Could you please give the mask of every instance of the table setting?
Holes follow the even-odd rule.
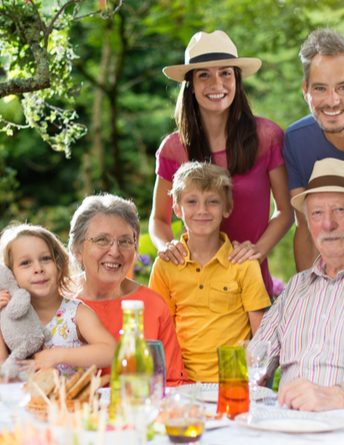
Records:
[[[234,440],[236,445],[265,444],[270,440],[277,440],[279,445],[290,444],[326,443],[339,444],[344,444],[344,410],[337,410],[329,412],[314,413],[297,411],[279,407],[277,403],[273,405],[264,405],[264,396],[271,396],[272,391],[267,388],[258,387],[257,396],[257,406],[252,417],[250,412],[239,414],[232,420],[225,416],[219,418],[217,414],[217,401],[215,396],[217,384],[197,384],[193,385],[185,385],[175,389],[167,389],[167,395],[180,393],[183,399],[192,398],[196,396],[204,407],[204,429],[197,441],[178,443],[199,443],[203,445],[226,445]],[[25,399],[27,395],[19,384],[7,384],[6,392],[0,391],[0,445],[18,445],[25,442],[20,442],[19,438],[25,430],[26,438],[35,437],[35,442],[26,442],[32,444],[59,445],[79,444],[106,445],[118,444],[135,445],[140,443],[132,429],[121,431],[103,431],[100,435],[98,430],[92,431],[81,428],[77,434],[68,422],[64,425],[54,426],[48,421],[44,423],[25,409]],[[164,429],[164,426],[158,418],[158,422],[154,426],[154,437],[147,442],[152,445],[166,445],[172,443]],[[18,406],[14,413],[12,404],[8,404],[6,398],[10,391],[15,392]],[[103,388],[101,398],[104,405],[109,397],[110,388]],[[18,441],[8,434],[17,430]]]
[[[224,445],[230,443],[249,445],[251,443],[266,445],[268,440],[276,440],[280,444],[306,444],[310,442],[319,442],[335,444],[344,444],[344,410],[337,410],[329,412],[309,412],[292,410],[279,405],[276,392],[269,388],[259,386],[260,379],[266,374],[267,364],[271,346],[269,342],[260,342],[254,350],[250,348],[248,342],[233,346],[224,345],[218,348],[219,383],[197,383],[193,385],[186,385],[172,390],[180,393],[184,397],[203,403],[205,409],[204,430],[201,436],[189,441],[182,441],[178,443],[200,443],[206,445]],[[169,439],[164,435],[155,437],[152,444],[164,444],[171,443]]]
[[[307,444],[311,442],[318,443],[344,444],[344,409],[317,413],[292,410],[278,406],[276,394],[271,389],[257,386],[255,405],[253,413],[249,411],[238,415],[232,420],[225,416],[221,418],[217,415],[217,384],[200,384],[200,389],[197,396],[205,405],[206,414],[204,431],[198,443],[205,445],[226,445],[231,442],[239,445],[262,444],[266,445],[267,441],[272,440],[279,444]],[[171,443],[167,436],[162,433],[153,438],[152,445]],[[186,385],[178,389],[183,395],[192,394],[192,385]],[[275,400],[274,404],[270,403],[273,398]],[[268,405],[264,404],[267,399]]]
[[[265,371],[264,361],[268,352],[264,344],[255,356],[245,345],[219,347],[218,351],[219,363],[219,383],[194,383],[166,389],[163,359],[159,345],[151,344],[156,350],[154,373],[150,375],[120,375],[120,395],[121,415],[110,421],[109,408],[111,401],[111,388],[102,386],[103,378],[94,366],[67,379],[58,375],[54,369],[41,370],[26,382],[0,383],[0,445],[143,445],[147,444],[156,445],[178,444],[225,445],[232,443],[239,445],[266,445],[268,441],[276,441],[280,445],[318,443],[344,444],[344,409],[326,412],[309,412],[292,410],[279,406],[276,393],[270,388],[259,386],[259,379]]]

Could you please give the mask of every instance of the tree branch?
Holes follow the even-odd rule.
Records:
[[[41,20],[39,11],[36,4],[31,0],[28,0],[34,9],[36,14],[36,16],[39,20],[39,22],[41,26],[42,32],[43,30],[44,36],[47,32],[47,29],[45,24],[44,21]],[[46,45],[45,46],[46,48]]]
[[[45,40],[47,41],[48,38],[53,29],[54,25],[58,19],[61,14],[65,11],[65,9],[74,4],[77,4],[82,2],[84,0],[69,0],[68,2],[63,5],[60,8],[52,19],[50,23],[47,27],[46,31]]]
[[[27,43],[31,51],[36,65],[35,70],[35,74],[30,78],[17,78],[4,82],[0,83],[0,98],[4,97],[10,94],[18,94],[35,91],[50,87],[49,62],[49,56],[45,47],[40,46],[41,40],[42,22],[38,12],[34,9],[32,10],[32,14],[23,16],[17,13],[15,8],[11,17],[21,39]]]
[[[97,79],[88,72],[85,68],[83,63],[75,63],[75,69],[81,73],[83,77],[88,80],[91,84],[92,85],[97,88],[102,90],[105,94],[106,90],[106,89],[105,85],[99,83]]]
[[[101,9],[96,11],[85,14],[80,15],[78,16],[74,16],[75,21],[76,20],[80,20],[89,17],[91,17],[99,15],[103,18],[110,18],[114,16],[120,9],[123,5],[125,0],[118,0],[118,4],[112,11],[108,11]]]

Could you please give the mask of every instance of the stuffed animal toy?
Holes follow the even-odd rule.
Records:
[[[31,304],[31,298],[29,292],[24,289],[19,288],[12,272],[6,267],[0,264],[0,289],[5,289],[9,291],[11,297],[8,304],[0,310],[0,328],[4,341],[10,350],[10,354],[1,367],[1,374],[5,377],[10,379],[17,377],[18,369],[15,361],[25,359],[41,349],[47,336],[44,329],[41,324],[37,314]]]

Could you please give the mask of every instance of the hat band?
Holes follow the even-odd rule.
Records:
[[[193,57],[189,59],[189,64],[193,63],[206,62],[215,60],[236,59],[237,57],[231,54],[227,53],[213,52],[215,53],[208,53]]]
[[[336,186],[343,187],[344,189],[344,177],[333,175],[325,175],[327,176],[322,176],[311,180],[305,190],[309,190],[315,188],[329,186]]]

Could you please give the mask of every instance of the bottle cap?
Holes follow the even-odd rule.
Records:
[[[141,300],[122,300],[121,304],[121,308],[123,309],[132,310],[143,309],[144,307],[144,302]]]

